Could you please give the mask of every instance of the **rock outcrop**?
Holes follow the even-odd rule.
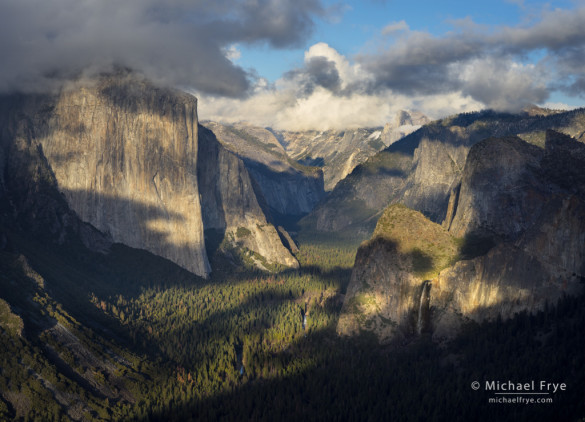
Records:
[[[422,214],[399,205],[389,206],[378,222],[373,239],[360,247],[337,331],[348,336],[362,330],[374,332],[381,341],[406,340],[424,332],[432,333],[433,338],[438,340],[454,336],[462,322],[469,319],[479,321],[501,317],[506,319],[521,311],[533,312],[544,307],[546,302],[554,303],[565,294],[577,294],[583,290],[585,278],[585,188],[585,145],[565,135],[548,130],[543,149],[527,143],[518,137],[493,138],[482,141],[471,148],[463,172],[460,188],[452,195],[449,213],[453,218],[441,226],[425,218]]]
[[[11,154],[9,162],[22,167],[27,167],[27,158],[18,151],[32,152],[45,166],[46,178],[52,180],[64,197],[66,205],[82,220],[104,234],[111,241],[146,250],[170,260],[198,275],[207,276],[211,270],[206,253],[202,207],[202,192],[197,165],[201,143],[198,126],[196,98],[176,90],[158,88],[133,73],[120,72],[114,75],[105,75],[90,83],[72,83],[55,96],[12,96],[2,98],[3,149]],[[256,252],[269,251],[267,259],[283,265],[296,264],[295,260],[282,245],[273,226],[269,234],[253,232],[247,245]],[[254,190],[239,181],[248,179],[247,171],[237,157],[218,154],[216,161],[208,163],[212,178],[219,178],[223,171],[236,172],[229,176],[242,197],[254,197]],[[230,219],[230,213],[245,215],[259,224],[266,221],[259,207],[245,208],[249,203],[236,201],[228,204],[244,208],[224,210]],[[231,192],[220,191],[223,196],[232,197]],[[215,139],[207,138],[202,142],[217,143]]]
[[[469,154],[463,175],[455,214],[450,222],[445,219],[444,224],[455,236],[462,237],[470,233],[481,231],[499,236],[503,238],[514,239],[528,227],[534,224],[534,219],[541,213],[548,191],[543,181],[539,179],[533,170],[538,166],[544,154],[543,150],[520,140],[517,136],[487,140],[476,145]],[[498,204],[498,208],[494,208],[494,204]]]
[[[398,338],[407,338],[430,329],[430,304],[435,305],[434,301],[428,301],[435,293],[431,280],[438,275],[439,270],[449,266],[457,257],[458,249],[456,240],[444,229],[439,225],[431,222],[420,213],[399,204],[395,204],[387,208],[378,223],[372,240],[368,241],[359,248],[337,329],[338,333],[344,335],[354,335],[363,330],[375,333],[382,343]]]
[[[206,276],[210,269],[205,250],[196,166],[198,151],[197,102],[193,96],[175,91],[158,89],[132,75],[101,78],[93,87],[84,86],[67,88],[59,95],[48,120],[47,134],[39,139],[59,186],[71,208],[84,220],[111,237],[113,241],[143,249],[164,257],[197,274]]]
[[[50,109],[52,102],[49,97],[13,95],[0,99],[0,228],[2,234],[0,238],[0,249],[11,248],[9,232],[26,233],[37,239],[63,244],[67,242],[81,242],[85,247],[98,252],[107,253],[113,240],[90,224],[82,222],[70,208],[63,195],[59,192],[56,178],[43,152],[42,145],[35,141],[35,134],[44,133],[47,127],[42,113]],[[25,115],[22,110],[27,110],[31,114]]]
[[[393,120],[385,125],[381,135],[381,139],[387,147],[395,142],[415,131],[422,126],[431,122],[429,118],[421,112],[401,110],[395,116]]]

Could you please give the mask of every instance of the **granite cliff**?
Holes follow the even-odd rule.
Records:
[[[298,267],[298,263],[289,250],[284,246],[276,229],[267,219],[261,206],[264,197],[254,180],[248,172],[245,163],[231,152],[225,149],[217,140],[214,133],[204,127],[200,127],[200,148],[197,167],[203,213],[203,224],[207,233],[219,233],[226,246],[233,247],[253,255],[253,263],[261,268],[266,268],[267,264],[276,264],[289,267]]]
[[[478,321],[500,317],[506,319],[521,311],[533,312],[555,302],[565,294],[577,294],[583,290],[585,278],[585,224],[582,219],[585,214],[585,145],[570,137],[553,131],[547,131],[543,147],[534,146],[517,137],[490,138],[478,143],[471,148],[462,173],[461,184],[452,196],[447,219],[443,225],[432,222],[420,213],[398,204],[388,207],[378,222],[372,239],[360,247],[338,326],[338,334],[350,335],[365,331],[373,331],[382,342],[405,340],[427,332],[436,340],[453,337],[463,322],[470,319]]]
[[[114,75],[105,75],[91,82],[72,83],[55,95],[37,96],[14,95],[1,98],[2,146],[5,164],[29,169],[34,164],[23,154],[34,155],[34,159],[43,163],[45,178],[53,181],[62,195],[55,200],[65,207],[109,241],[147,250],[174,262],[198,275],[207,276],[211,270],[205,248],[204,223],[220,217],[203,215],[202,204],[209,200],[204,194],[211,192],[226,201],[220,213],[225,220],[224,227],[228,232],[237,224],[251,231],[250,240],[244,246],[277,264],[296,265],[296,261],[282,244],[274,227],[269,224],[257,204],[246,169],[238,158],[222,149],[214,137],[199,136],[196,98],[176,90],[158,88],[133,73],[121,72]],[[200,180],[218,180],[227,175],[230,180],[229,189],[224,185],[202,186]],[[217,148],[218,153],[204,159],[200,151],[208,151]],[[199,172],[198,162],[205,161],[207,174]],[[256,227],[266,223],[267,229],[261,233]],[[12,174],[5,167],[3,179]],[[217,214],[218,210],[207,207],[208,212]]]

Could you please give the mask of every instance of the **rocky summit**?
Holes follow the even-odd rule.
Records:
[[[442,226],[431,221],[418,212],[397,204],[387,208],[378,222],[372,239],[360,246],[337,329],[339,334],[352,335],[364,331],[374,332],[382,342],[403,341],[428,333],[436,340],[452,338],[466,320],[484,321],[499,318],[507,319],[522,311],[535,312],[556,301],[564,295],[575,295],[583,291],[585,276],[585,225],[582,218],[585,213],[585,193],[582,170],[585,165],[585,145],[566,135],[547,130],[542,147],[534,146],[517,137],[492,138],[479,142],[470,149],[462,174],[461,184],[453,191],[447,216]]]

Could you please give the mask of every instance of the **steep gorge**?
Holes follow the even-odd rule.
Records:
[[[319,166],[323,169],[325,188],[329,192],[356,167],[378,152],[431,121],[425,115],[419,112],[402,110],[397,113],[392,120],[382,127],[374,128],[364,128],[340,130],[313,131],[274,131],[289,155],[294,159],[304,164]]]

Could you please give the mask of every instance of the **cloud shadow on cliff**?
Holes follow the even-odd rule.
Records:
[[[476,230],[468,233],[460,240],[459,252],[461,260],[469,260],[487,254],[497,243],[496,237],[494,234],[490,234],[480,230]]]
[[[177,234],[171,231],[172,227],[179,227],[186,222],[186,217],[180,213],[168,210],[164,205],[147,204],[139,201],[106,194],[81,190],[61,189],[68,203],[81,204],[94,204],[95,208],[85,210],[89,215],[85,217],[88,223],[94,225],[109,238],[116,242],[123,243],[128,246],[147,250],[164,258],[183,261],[189,257],[196,260],[201,253],[205,259],[205,245],[199,251],[195,245],[181,241],[177,242],[172,238]],[[150,250],[132,243],[136,241],[141,242],[155,249]],[[185,263],[176,262],[180,265]]]
[[[123,227],[123,229],[142,233],[161,247],[173,247],[181,254],[190,245],[177,245],[168,237],[168,233],[153,230],[151,223],[161,219],[179,224],[186,218],[178,213],[167,211],[164,207],[109,195],[99,194],[94,191],[58,189],[56,179],[39,145],[24,146],[15,144],[7,149],[10,160],[4,175],[4,193],[7,199],[4,204],[12,217],[7,222],[14,236],[34,238],[36,243],[28,248],[29,252],[38,258],[40,265],[44,265],[45,271],[73,277],[86,270],[104,280],[95,285],[119,284],[123,286],[128,282],[124,277],[116,276],[110,268],[121,269],[126,265],[139,264],[139,268],[149,268],[143,274],[144,280],[135,280],[141,285],[172,284],[174,279],[196,281],[200,278],[165,259],[145,251],[119,244],[112,244],[106,254],[95,252],[87,247],[103,251],[108,249],[108,233],[100,232],[88,223],[82,222],[68,204],[67,198],[79,204],[98,204],[109,207],[108,212],[118,211],[124,220],[132,223],[134,227]],[[60,254],[55,258],[73,266],[71,272],[61,271],[57,264],[43,258],[44,253],[49,254],[54,250]],[[83,276],[75,282],[84,285]],[[101,211],[91,209],[96,215]],[[135,295],[140,293],[136,285]],[[76,271],[77,264],[82,270]],[[156,270],[157,266],[166,270]]]
[[[206,419],[272,419],[282,417],[309,419],[316,414],[352,416],[358,420],[362,416],[388,415],[390,409],[394,412],[407,412],[403,408],[388,404],[381,407],[379,403],[403,403],[407,410],[411,405],[423,414],[432,410],[443,417],[456,408],[462,420],[480,420],[482,414],[479,410],[461,409],[460,402],[478,403],[468,388],[456,390],[458,383],[449,381],[453,375],[451,368],[443,368],[438,357],[428,360],[434,349],[411,351],[412,355],[396,358],[380,352],[374,343],[369,343],[332,339],[325,330],[316,330],[297,340],[288,350],[274,352],[268,358],[268,376],[264,377],[256,370],[257,378],[237,385],[233,390],[214,394],[199,401],[189,402],[176,396],[172,405],[163,401],[147,420],[187,420],[191,417]],[[92,321],[92,314],[83,308],[96,306],[82,298],[79,292],[97,291],[100,297],[116,297],[120,295],[139,295],[144,288],[164,289],[170,286],[178,286],[182,283],[201,286],[208,283],[168,261],[141,250],[132,249],[122,245],[113,245],[110,255],[88,253],[71,245],[62,249],[63,261],[48,260],[43,264],[68,275],[68,284],[63,284],[57,295],[68,303],[77,302],[77,310],[74,314],[78,319],[104,332],[103,322]],[[259,311],[267,307],[285,306],[297,299],[275,289],[267,288],[273,295],[268,304],[254,294],[232,308],[218,311],[186,327],[196,330],[219,323],[229,318],[237,320],[242,313]],[[439,409],[431,406],[435,386],[444,387],[451,394],[441,399],[443,403]],[[273,363],[283,361],[295,368],[291,374],[280,375],[272,368]],[[358,369],[372,369],[379,373],[392,375],[376,379],[375,385]],[[466,370],[462,378],[454,380],[467,387],[474,371]],[[230,335],[230,329],[211,333],[210,342]],[[155,342],[148,342],[149,353],[164,355]],[[126,329],[112,317],[110,324],[119,325],[118,337],[128,336]],[[253,333],[258,334],[267,328],[258,317]],[[58,272],[47,278],[52,284],[63,283]],[[324,272],[326,277],[339,280],[339,275],[334,270]],[[321,270],[310,266],[301,269],[299,273]],[[427,359],[432,365],[419,367],[421,359]],[[390,400],[372,401],[377,394]],[[271,278],[270,274],[262,274],[263,279]],[[336,355],[328,349],[340,349]],[[181,334],[178,328],[171,336]],[[305,366],[300,365],[304,360],[310,363]],[[191,364],[205,364],[210,361],[204,361]]]

